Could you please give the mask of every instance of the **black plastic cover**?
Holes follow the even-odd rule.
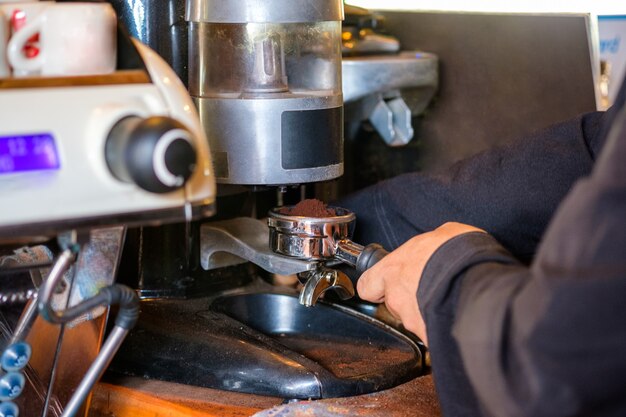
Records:
[[[357,395],[393,387],[421,374],[422,370],[421,351],[412,340],[379,321],[350,309],[321,302],[313,308],[307,308],[299,304],[295,296],[272,293],[248,293],[217,298],[212,303],[209,299],[144,301],[141,308],[142,314],[138,324],[130,334],[114,360],[111,369],[120,373],[198,386],[287,398],[321,398]]]

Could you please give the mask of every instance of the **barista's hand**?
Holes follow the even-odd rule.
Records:
[[[485,232],[475,227],[459,223],[449,222],[430,232],[419,235],[409,240],[388,255],[361,275],[357,283],[357,292],[362,299],[372,302],[379,303],[384,302],[392,315],[401,320],[406,329],[414,333],[427,344],[426,327],[417,303],[417,292],[423,271],[429,259],[438,248],[453,237],[470,232]]]

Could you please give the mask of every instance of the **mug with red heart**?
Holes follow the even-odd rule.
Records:
[[[15,34],[29,22],[39,15],[45,8],[55,3],[51,1],[16,1],[4,2],[0,0],[0,77],[16,76],[20,77],[37,75],[39,71],[22,71],[18,70],[12,72],[7,57],[6,48],[11,36]],[[39,34],[34,34],[25,44],[23,48],[24,55],[30,58],[36,57],[39,52]]]
[[[115,13],[110,3],[89,3],[70,2],[66,3],[52,3],[43,9],[34,18],[30,19],[11,36],[7,46],[7,57],[16,77],[20,74],[50,76],[85,75],[107,74],[115,71],[117,54],[116,28],[117,22]]]

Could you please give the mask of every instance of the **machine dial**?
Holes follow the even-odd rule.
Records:
[[[156,193],[164,193],[181,188],[192,174],[195,168],[197,155],[192,143],[192,135],[185,126],[175,120],[168,117],[155,117],[143,118],[135,116],[130,116],[119,120],[111,130],[107,138],[105,148],[105,156],[108,167],[114,176],[121,181],[135,183],[144,190]]]

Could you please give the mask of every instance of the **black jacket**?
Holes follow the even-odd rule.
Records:
[[[626,416],[626,114],[623,89],[610,112],[588,114],[550,128],[503,148],[489,151],[459,163],[440,175],[408,174],[374,186],[339,203],[357,212],[357,242],[379,241],[392,250],[413,235],[433,229],[449,220],[475,225],[489,231],[493,236],[474,233],[457,237],[441,247],[427,263],[417,296],[427,326],[435,381],[445,416]]]

